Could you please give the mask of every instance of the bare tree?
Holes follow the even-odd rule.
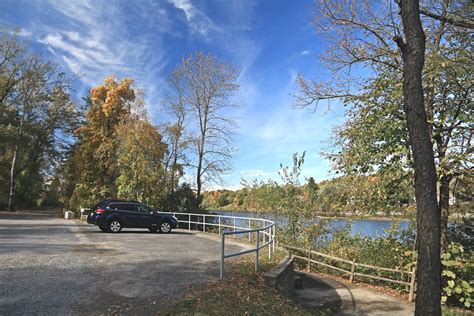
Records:
[[[179,68],[173,70],[168,80],[168,87],[162,104],[165,110],[172,118],[172,122],[164,126],[164,134],[168,147],[167,154],[165,158],[165,168],[167,171],[166,185],[168,186],[168,194],[172,194],[174,191],[180,176],[183,174],[183,168],[187,163],[186,151],[190,144],[190,135],[186,134],[185,126],[187,115],[189,108],[186,102],[185,87],[185,79]]]
[[[180,81],[181,92],[186,109],[190,117],[190,122],[188,129],[193,136],[192,147],[195,152],[195,156],[189,165],[196,169],[196,175],[197,197],[200,202],[203,185],[209,182],[221,183],[221,177],[229,168],[233,150],[231,145],[233,132],[237,125],[235,120],[230,113],[236,105],[231,102],[231,98],[239,86],[236,82],[239,72],[235,66],[220,61],[214,56],[200,52],[185,58],[175,70],[176,80]],[[183,105],[178,105],[179,113]]]

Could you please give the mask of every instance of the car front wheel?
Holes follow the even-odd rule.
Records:
[[[160,232],[165,233],[170,233],[171,231],[171,226],[169,222],[163,222],[162,224],[161,222],[160,229],[159,227],[160,231]]]
[[[111,220],[108,226],[108,230],[113,233],[117,233],[120,232],[121,228],[122,228],[121,223],[117,220]]]

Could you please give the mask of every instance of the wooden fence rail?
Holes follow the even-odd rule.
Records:
[[[293,254],[293,257],[307,262],[307,268],[309,272],[311,269],[311,263],[317,264],[349,275],[349,279],[352,284],[355,276],[363,277],[388,282],[404,285],[408,287],[409,297],[409,301],[413,302],[415,291],[415,282],[416,270],[415,265],[411,271],[376,266],[362,263],[358,263],[354,260],[349,260],[332,256],[312,250],[311,251],[291,246],[279,244],[284,248],[291,251],[295,251],[304,254],[300,255]],[[366,268],[379,271],[384,271],[388,272],[399,273],[402,275],[409,275],[409,281],[403,281],[369,274],[357,272],[357,268]],[[352,267],[349,271],[331,264],[316,260],[315,257],[320,257],[348,264]]]

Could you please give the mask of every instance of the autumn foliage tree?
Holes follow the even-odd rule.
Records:
[[[107,77],[103,84],[91,89],[89,99],[90,105],[87,115],[87,122],[76,131],[79,141],[76,151],[76,157],[79,178],[75,186],[71,200],[71,204],[92,205],[102,198],[116,196],[117,192],[115,182],[120,175],[118,167],[117,152],[119,145],[117,134],[117,130],[121,123],[130,117],[132,105],[135,100],[135,93],[132,87],[133,81],[127,78],[118,81],[112,77]]]
[[[117,194],[118,198],[133,199],[156,206],[162,204],[168,194],[165,175],[167,171],[164,166],[164,157],[167,147],[163,142],[163,138],[158,129],[154,126],[143,116],[135,114],[131,114],[125,121],[118,126],[117,131],[117,138],[119,142],[117,153],[117,166],[121,173],[116,180]]]

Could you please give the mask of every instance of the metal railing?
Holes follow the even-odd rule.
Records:
[[[234,257],[254,252],[256,253],[255,266],[257,272],[259,268],[259,260],[260,250],[268,246],[268,255],[270,260],[275,248],[275,243],[276,227],[275,222],[265,219],[212,214],[182,213],[168,212],[160,212],[162,213],[171,214],[178,218],[178,227],[190,230],[196,230],[204,232],[218,233],[221,237],[220,279],[222,280],[224,276],[224,264],[226,258]],[[256,247],[233,253],[225,254],[225,240],[227,235],[232,235],[235,237],[238,235],[248,235],[248,242],[251,242],[255,236]]]

